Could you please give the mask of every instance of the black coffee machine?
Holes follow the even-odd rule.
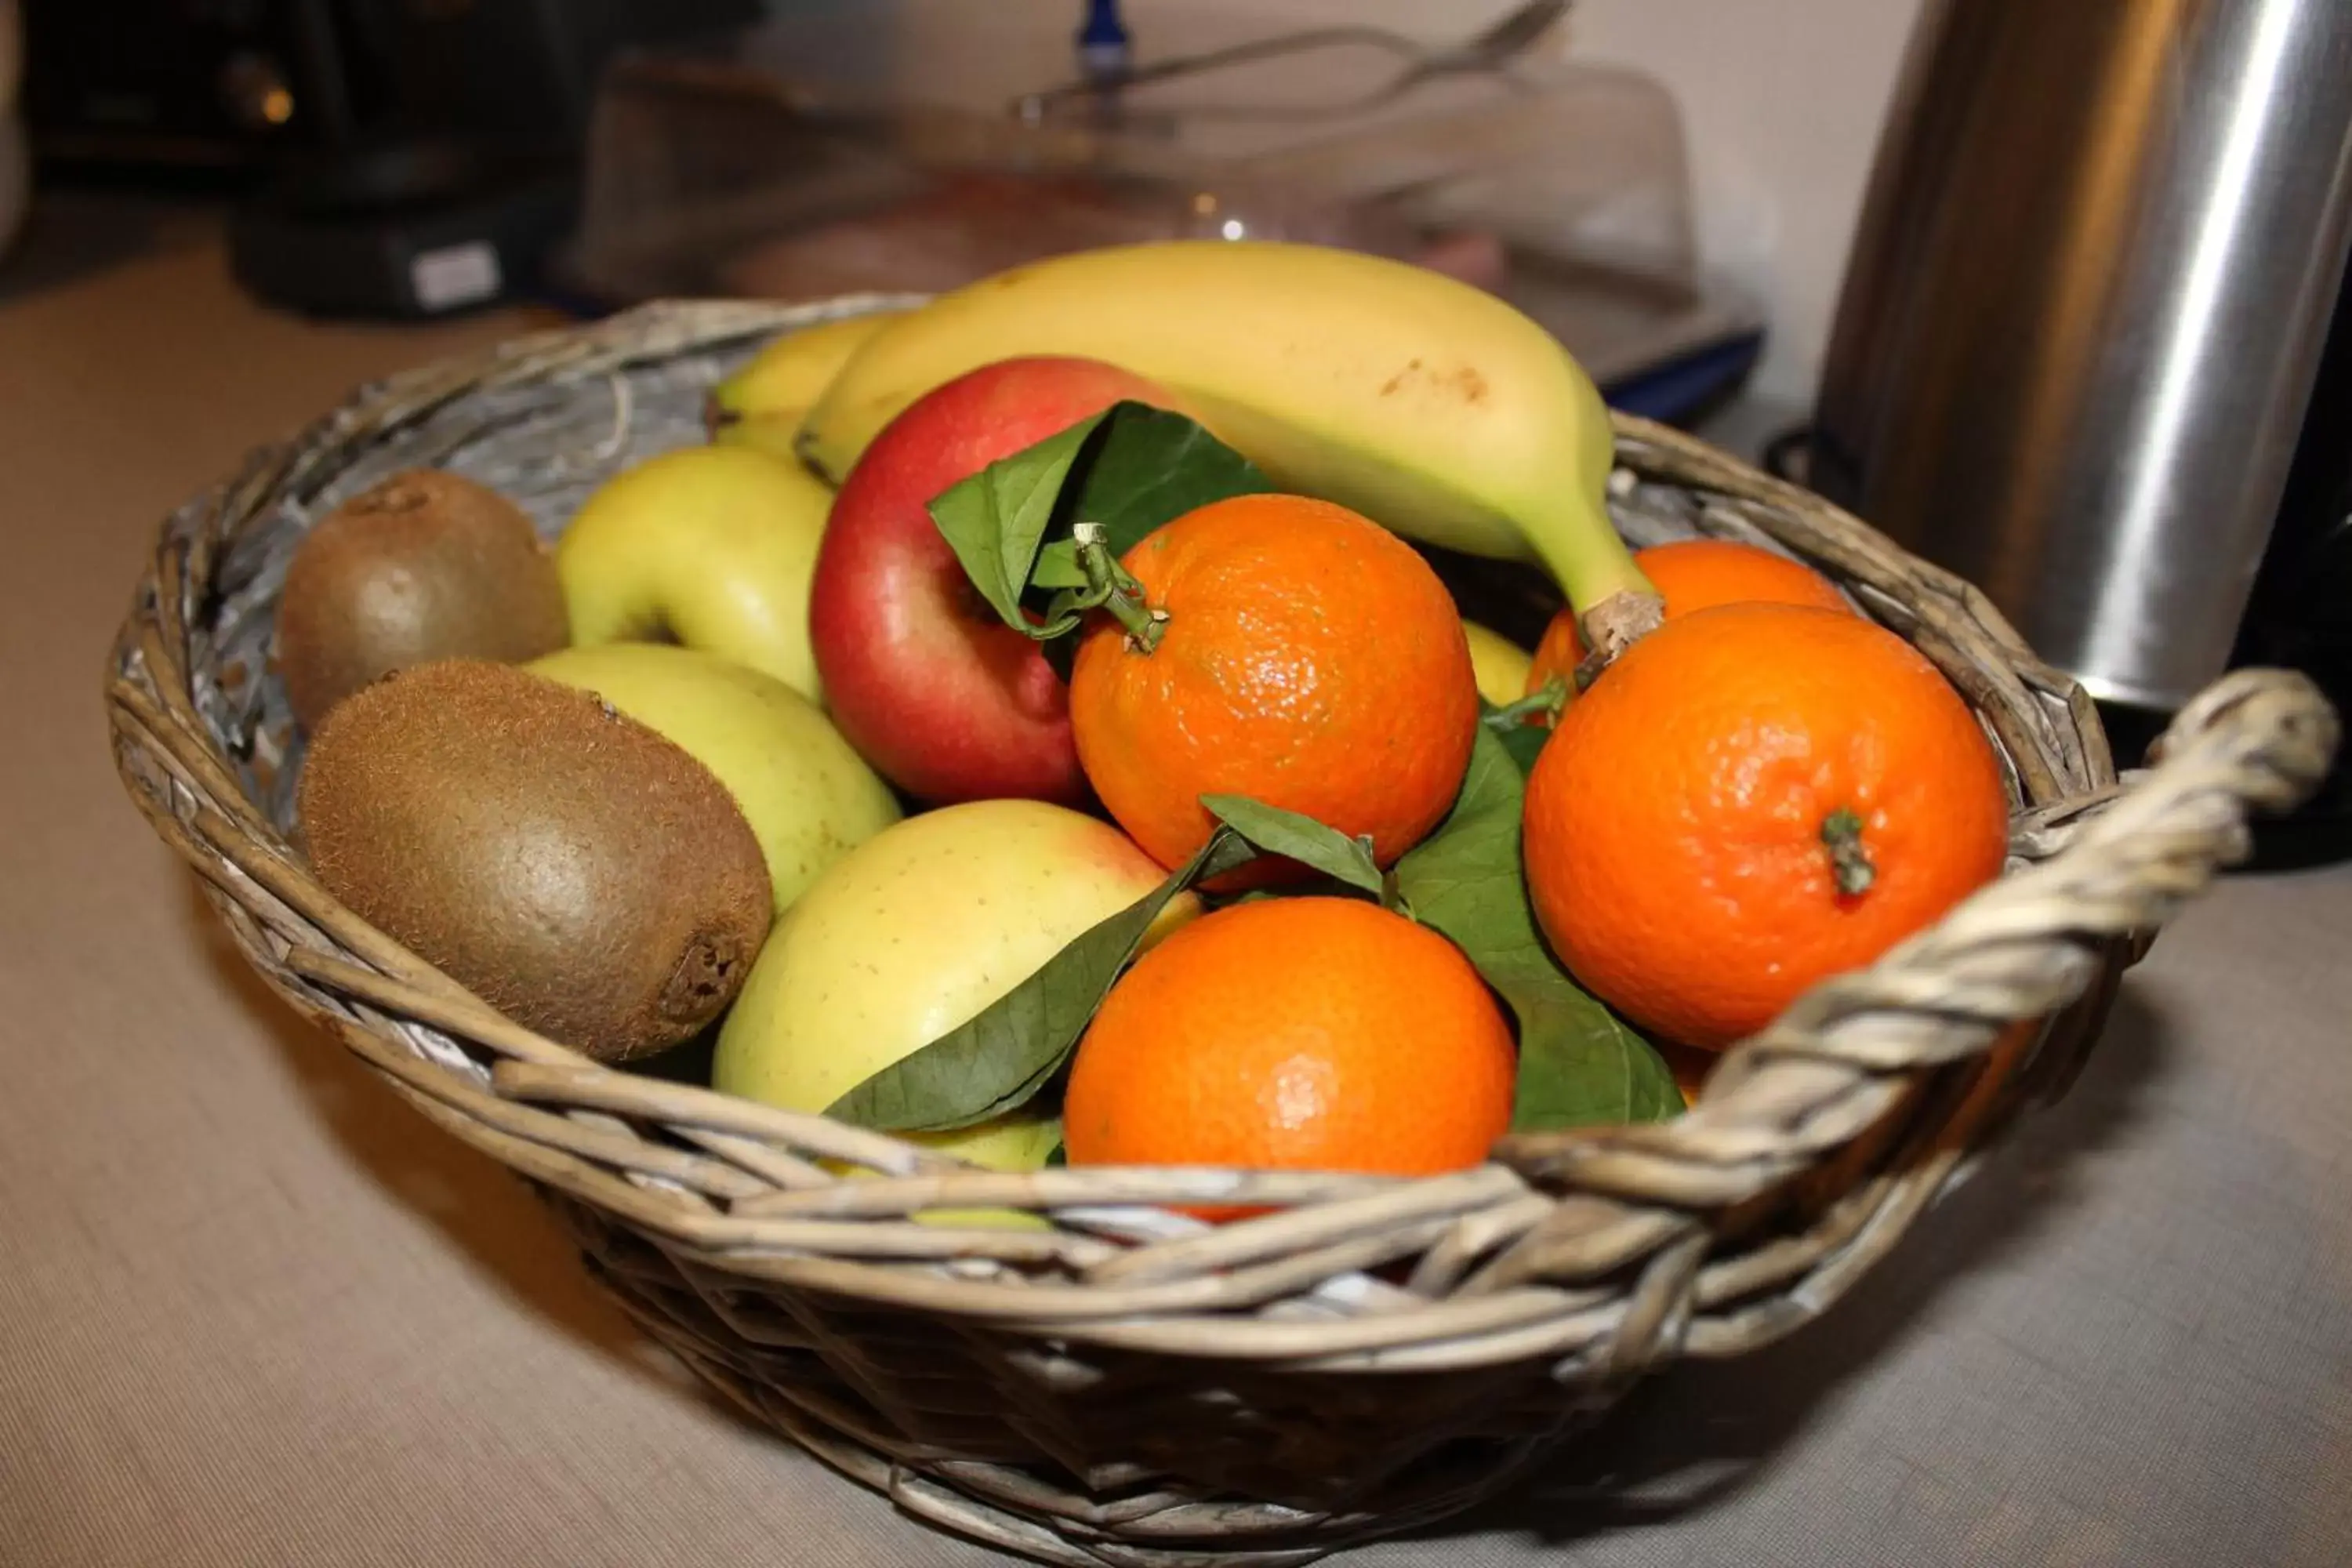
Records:
[[[2352,714],[2352,6],[2336,0],[1930,0],[1919,20],[1874,172],[1825,364],[1805,476],[1817,489],[1982,588],[2041,654],[2098,698],[2125,766],[2187,697],[2233,665],[2256,662],[2304,668]],[[2352,768],[2340,763],[2322,793],[2293,820],[2263,829],[2263,858],[2277,863],[2352,854]]]
[[[601,69],[618,50],[751,23],[762,12],[756,0],[24,0],[27,124],[45,178],[236,190],[244,197],[230,232],[233,261],[243,282],[273,303],[331,313],[425,316],[488,302],[508,294],[568,226],[575,204],[579,152]]]

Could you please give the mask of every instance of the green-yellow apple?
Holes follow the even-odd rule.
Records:
[[[715,386],[705,400],[705,427],[715,443],[752,447],[797,462],[793,441],[806,412],[859,346],[906,310],[895,309],[838,319],[782,334],[768,343],[740,368]]]
[[[1115,826],[1066,808],[1033,801],[996,800],[961,804],[915,816],[886,830],[834,866],[777,926],[721,1029],[713,1068],[716,1089],[793,1110],[821,1112],[860,1082],[972,1016],[1030,976],[1073,938],[1149,893],[1167,873]],[[996,1169],[1021,1170],[1039,1167],[1059,1139],[1057,1120],[1023,1111],[961,1131],[915,1136],[959,1156]],[[1172,901],[1154,928],[1155,938],[1198,910],[1189,893]]]
[[[1531,655],[1488,627],[1465,619],[1464,623],[1473,663],[1475,683],[1482,696],[1496,706],[1507,706],[1526,697],[1526,684],[1532,667]]]
[[[734,797],[767,859],[777,913],[790,908],[827,868],[902,816],[897,799],[812,702],[774,678],[709,653],[668,644],[614,643],[559,650],[526,667],[550,678],[595,693],[617,710],[665,736],[702,763]]]
[[[805,468],[751,447],[707,446],[664,453],[618,474],[590,496],[558,542],[556,560],[575,644],[670,640],[726,658],[772,675],[813,700],[822,699],[808,625],[810,585],[833,494]]]

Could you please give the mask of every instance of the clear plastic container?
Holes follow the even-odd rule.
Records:
[[[861,0],[814,6],[724,44],[631,56],[609,72],[593,123],[581,230],[562,268],[567,284],[606,304],[659,296],[724,294],[800,299],[866,291],[936,291],[1039,256],[1094,246],[1180,236],[1292,238],[1390,254],[1449,271],[1507,297],[1558,333],[1605,385],[1743,341],[1751,358],[1760,325],[1748,300],[1700,275],[1678,114],[1659,85],[1633,72],[1534,59],[1405,81],[1406,55],[1344,36],[1267,58],[1104,89],[1076,89],[1075,8],[1065,0]],[[1138,16],[1137,66],[1270,36],[1262,13],[1192,3]]]

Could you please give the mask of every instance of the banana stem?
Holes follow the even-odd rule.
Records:
[[[1580,689],[1641,637],[1656,628],[1663,619],[1664,603],[1607,516],[1605,507],[1591,507],[1580,501],[1533,543],[1576,611],[1586,647],[1593,650],[1577,681]]]
[[[1107,531],[1099,523],[1081,522],[1072,528],[1076,561],[1087,582],[1087,597],[1118,620],[1127,633],[1129,647],[1147,655],[1157,647],[1169,618],[1167,611],[1149,607],[1140,583],[1109,552]]]

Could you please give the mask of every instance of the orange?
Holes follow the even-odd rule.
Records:
[[[1457,794],[1478,721],[1478,700],[1467,640],[1450,595],[1425,562],[1394,535],[1343,507],[1298,496],[1241,496],[1199,508],[1152,532],[1122,558],[1151,611],[1165,616],[1157,646],[1144,649],[1109,616],[1099,616],[1079,643],[1070,686],[1072,724],[1081,764],[1106,807],[1135,840],[1165,866],[1178,866],[1209,838],[1213,825],[1201,795],[1233,793],[1311,816],[1350,836],[1370,835],[1380,862],[1391,863],[1441,820]]]
[[[1760,1028],[1816,980],[1867,963],[2000,873],[2007,842],[2007,798],[1995,753],[1972,712],[1930,662],[1900,638],[1859,616],[1805,607],[1746,603],[1685,615],[1640,640],[1566,710],[1528,783],[1524,846],[1531,900],[1556,952],[1587,987],[1639,1025],[1671,1040],[1717,1050]]]
[[[1829,579],[1800,563],[1757,547],[1730,541],[1701,539],[1654,546],[1636,552],[1634,559],[1664,599],[1668,619],[1729,604],[1753,602],[1811,605],[1829,610],[1850,611],[1847,603]],[[1549,624],[1532,662],[1525,693],[1534,695],[1554,676],[1566,679],[1572,694],[1574,671],[1587,654],[1572,610],[1563,610]]]
[[[1470,961],[1441,935],[1369,902],[1330,896],[1259,900],[1230,906],[1185,925],[1150,952],[1112,988],[1076,1053],[1064,1108],[1066,1147],[1071,1164],[1174,1163],[1420,1174],[1476,1165],[1510,1122],[1516,1068],[1512,1031]]]

